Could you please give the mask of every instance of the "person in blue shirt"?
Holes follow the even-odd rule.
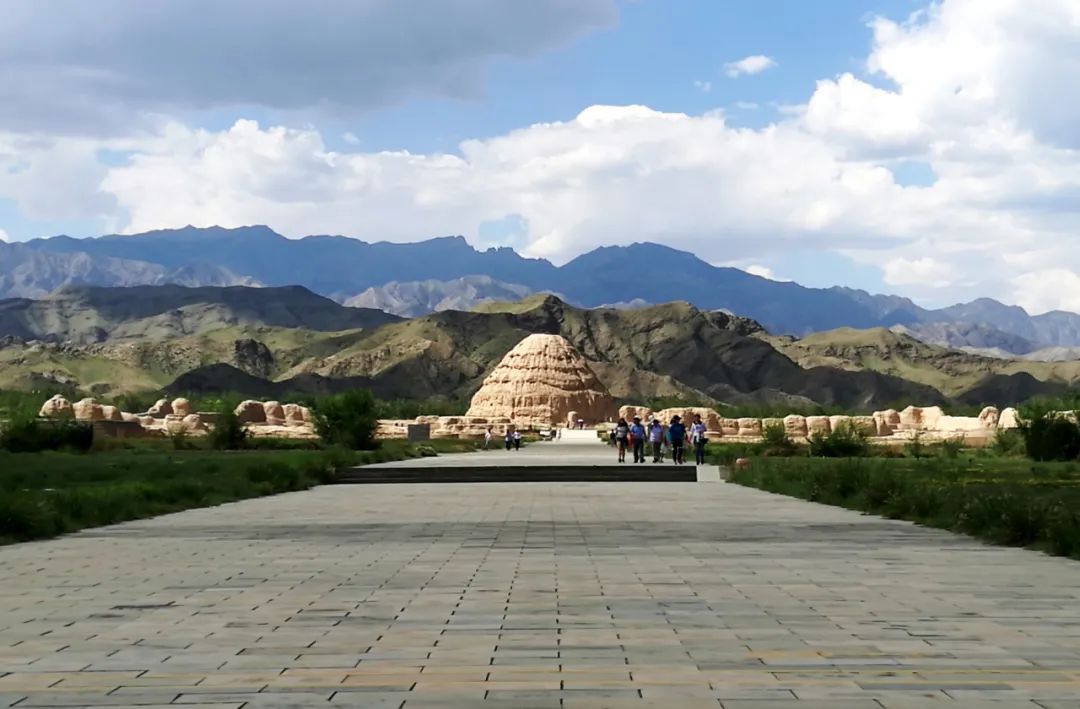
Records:
[[[672,417],[669,432],[671,443],[673,460],[675,464],[684,464],[684,447],[686,435],[686,426],[682,424],[680,416],[676,415]]]
[[[646,435],[645,429],[639,417],[633,417],[633,423],[630,428],[630,433],[633,450],[634,463],[645,463],[644,447]]]
[[[663,427],[658,419],[654,419],[649,423],[648,432],[649,442],[652,449],[653,457],[653,463],[660,463],[662,459],[662,447],[664,439],[664,434]]]

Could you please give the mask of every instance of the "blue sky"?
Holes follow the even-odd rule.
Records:
[[[659,110],[696,114],[723,108],[734,124],[757,127],[777,119],[779,106],[805,103],[817,79],[848,71],[859,72],[872,43],[865,24],[875,14],[903,18],[920,5],[909,0],[642,0],[622,3],[617,26],[595,32],[562,49],[529,59],[503,59],[491,65],[480,96],[458,99],[418,97],[399,106],[376,111],[359,118],[324,119],[326,137],[333,148],[345,148],[340,136],[349,131],[361,139],[360,147],[369,150],[454,151],[462,140],[503,133],[533,123],[563,120],[594,104],[644,104]],[[777,60],[777,69],[738,79],[725,77],[724,64],[760,53]],[[757,110],[738,108],[739,103],[757,103]],[[711,90],[704,92],[694,82],[710,82]],[[218,119],[219,128],[231,122],[227,114]]]
[[[460,233],[479,247],[509,244],[526,254],[562,262],[600,245],[654,240],[768,277],[902,294],[931,306],[989,295],[1037,311],[1080,308],[1080,209],[1073,198],[1080,190],[1080,19],[1075,0],[1039,0],[1039,13],[1023,0],[705,0],[428,0],[341,3],[334,0],[188,0],[184,3],[145,3],[138,0],[57,0],[13,5],[0,33],[0,236],[14,241],[63,232],[78,236],[182,226],[266,223],[287,236],[334,232],[369,240],[409,241]],[[744,60],[762,70],[731,77],[727,65]]]

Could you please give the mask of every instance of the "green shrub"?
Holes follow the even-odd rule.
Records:
[[[928,456],[928,447],[922,439],[921,434],[917,431],[910,442],[904,445],[904,453],[906,457],[918,459]]]
[[[1080,427],[1073,418],[1053,412],[1047,412],[1022,423],[1020,429],[1028,456],[1037,461],[1058,461],[1075,460],[1080,454]]]
[[[235,407],[225,403],[222,407],[208,437],[210,446],[217,450],[238,450],[247,447],[248,439],[248,432],[235,412]]]
[[[965,443],[963,437],[943,440],[938,449],[942,457],[950,459],[957,459],[963,451],[965,447]]]
[[[763,427],[762,434],[761,454],[768,456],[789,456],[794,455],[797,451],[797,447],[788,435],[787,431],[784,425],[780,424],[774,424]]]
[[[857,428],[847,425],[843,425],[827,434],[819,432],[812,435],[809,439],[810,456],[815,457],[838,458],[847,458],[863,456],[869,452],[869,444],[865,436]]]
[[[1059,555],[1080,556],[1080,477],[1076,463],[1047,463],[1034,466],[1020,461],[992,458],[954,460],[942,456],[919,459],[852,458],[844,460],[806,459],[759,459],[747,468],[733,471],[732,481],[774,492],[927,524],[969,534],[1003,544],[1033,546]]]
[[[168,433],[168,437],[173,449],[178,451],[185,450],[191,450],[196,448],[195,443],[185,429],[178,428]]]
[[[999,429],[994,436],[989,447],[992,452],[998,455],[1005,456],[1019,456],[1024,455],[1026,451],[1024,438],[1020,430],[1012,429]]]
[[[12,452],[37,452],[49,450],[67,450],[82,452],[89,451],[93,444],[93,428],[91,423],[66,420],[42,420],[30,415],[15,415],[6,423],[0,425],[0,449]]]
[[[374,445],[374,434],[377,423],[376,402],[368,390],[352,390],[323,400],[315,412],[315,430],[326,443],[356,450],[371,449]]]

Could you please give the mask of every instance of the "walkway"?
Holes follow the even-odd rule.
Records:
[[[502,440],[498,438],[492,440],[490,449],[477,454],[449,454],[436,457],[391,462],[365,467],[377,468],[415,467],[419,465],[436,468],[469,466],[481,467],[530,466],[536,467],[559,466],[605,466],[617,464],[617,453],[614,447],[602,444],[595,430],[563,430],[562,438],[551,441],[530,443],[518,450],[506,451]],[[628,452],[628,460],[633,457]]]
[[[0,706],[149,706],[185,704],[235,708],[343,705],[357,707],[675,707],[876,709],[899,707],[1080,707],[1080,564],[1021,550],[991,548],[961,537],[724,484],[577,484],[339,486],[222,506],[95,530],[52,541],[0,548]]]

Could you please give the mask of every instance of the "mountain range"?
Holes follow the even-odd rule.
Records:
[[[581,307],[654,304],[684,300],[703,310],[721,309],[755,319],[773,333],[799,336],[839,328],[896,328],[926,342],[993,355],[1022,355],[1041,360],[1045,348],[1054,348],[1045,358],[1068,356],[1070,347],[1080,347],[1080,315],[1058,311],[1035,316],[988,298],[940,309],[924,309],[908,299],[841,287],[808,288],[795,283],[773,281],[734,268],[713,266],[691,254],[649,242],[597,248],[559,267],[543,259],[526,258],[507,247],[476,250],[461,237],[443,237],[409,244],[371,243],[343,236],[311,236],[290,240],[263,226],[232,229],[187,227],[135,235],[113,235],[84,239],[59,236],[0,246],[0,297],[39,297],[67,285],[120,286],[174,284],[190,286],[300,286],[344,304],[368,306],[409,318],[446,309],[467,309],[486,300],[503,300],[540,292],[557,294],[566,302]]]
[[[798,337],[771,334],[754,320],[678,302],[635,308],[577,308],[552,295],[537,294],[511,302],[485,302],[470,310],[447,310],[407,319],[378,310],[348,307],[301,287],[187,287],[169,285],[125,287],[66,287],[42,299],[0,299],[0,388],[54,390],[60,386],[106,396],[143,392],[234,392],[250,396],[327,393],[362,386],[385,398],[466,400],[505,353],[531,332],[560,333],[580,350],[615,397],[628,403],[677,398],[687,402],[766,405],[777,409],[834,406],[863,411],[893,405],[1014,404],[1039,394],[1059,394],[1080,379],[1080,362],[1048,363],[998,359],[938,347],[886,329],[843,329]]]

